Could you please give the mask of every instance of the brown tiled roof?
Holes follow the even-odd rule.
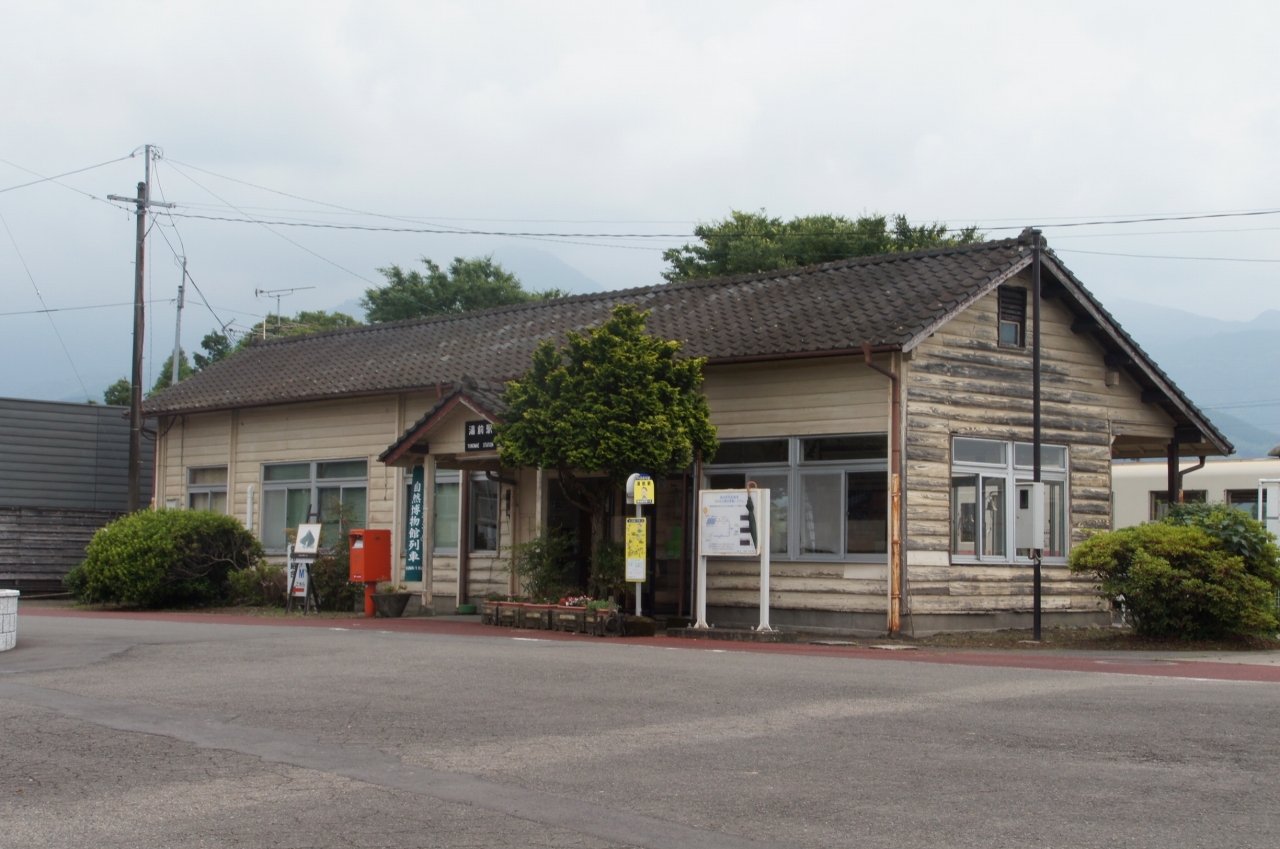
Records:
[[[207,368],[145,402],[147,415],[183,413],[398,391],[479,381],[498,386],[525,373],[536,345],[544,339],[563,340],[565,332],[600,325],[616,304],[628,303],[651,312],[646,329],[660,337],[684,342],[684,354],[716,361],[761,360],[857,351],[865,342],[878,350],[911,349],[972,301],[1029,264],[1032,240],[1026,231],[1021,237],[947,248],[858,258],[806,267],[592,294],[492,309],[462,315],[394,322],[278,339],[256,344]],[[1045,264],[1060,277],[1076,311],[1099,319],[1098,335],[1107,348],[1131,355],[1141,384],[1169,396],[1165,409],[1181,423],[1197,427],[1224,453],[1231,453],[1231,444],[1119,326],[1050,250]]]
[[[684,341],[684,354],[719,360],[780,357],[857,349],[865,342],[879,349],[897,348],[1022,262],[1030,249],[1013,238],[968,246],[852,259],[809,267],[608,292],[492,309],[463,315],[401,321],[278,339],[253,345],[146,401],[148,415],[252,406],[420,388],[457,381],[464,374],[498,383],[520,376],[527,369],[533,349],[542,339],[562,339],[565,332],[601,324],[616,304],[627,303],[652,311],[647,329],[657,337]]]

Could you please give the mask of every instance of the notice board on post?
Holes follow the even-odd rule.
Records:
[[[705,556],[738,556],[757,557],[761,554],[759,526],[756,520],[754,503],[747,490],[700,490],[699,495],[699,507],[698,520],[700,553]]]

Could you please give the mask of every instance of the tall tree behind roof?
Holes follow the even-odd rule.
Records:
[[[670,282],[692,279],[761,272],[857,257],[975,242],[984,238],[975,226],[952,231],[943,223],[912,225],[905,216],[863,215],[854,220],[838,215],[820,215],[797,217],[789,221],[760,212],[735,211],[726,219],[699,224],[694,232],[700,243],[691,243],[664,251],[663,257],[672,267],[662,275]]]
[[[424,257],[425,274],[415,270],[406,271],[395,265],[379,270],[388,280],[387,286],[367,289],[360,305],[366,310],[366,319],[371,323],[432,316],[456,314],[549,298],[564,297],[567,293],[558,289],[535,292],[527,291],[515,275],[507,271],[490,256],[467,259],[456,256],[446,272],[431,259]]]

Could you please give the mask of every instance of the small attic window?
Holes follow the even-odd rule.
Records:
[[[1000,347],[1025,347],[1026,308],[1027,292],[1025,288],[1010,286],[1000,286],[998,290],[998,314],[999,334],[998,339]]]

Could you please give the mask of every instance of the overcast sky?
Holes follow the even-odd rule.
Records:
[[[779,215],[876,211],[981,227],[995,238],[1043,224],[1051,244],[1100,298],[1141,300],[1225,319],[1247,319],[1280,306],[1279,263],[1128,258],[1094,253],[1280,260],[1280,215],[1075,228],[1052,227],[1070,219],[1277,209],[1280,5],[1243,4],[699,3],[336,3],[4,4],[0,14],[0,160],[0,189],[48,175],[123,157],[145,142],[160,146],[159,185],[178,215],[537,233],[687,233],[695,222],[759,207]],[[377,267],[492,253],[536,284],[615,288],[660,283],[661,249],[682,239],[529,238],[326,230],[180,218],[162,220],[150,239],[149,381],[173,345],[176,268],[167,235],[221,319],[248,325],[270,307],[253,290],[309,286],[282,301],[286,313],[348,304],[379,278]],[[0,281],[3,313],[42,307],[18,251],[51,309],[126,302],[131,298],[134,225],[130,214],[102,200],[109,193],[131,195],[144,170],[140,156],[50,183],[0,193]],[[0,315],[0,396],[76,399],[128,373],[130,310],[115,307],[52,313],[70,358],[44,314]],[[217,321],[194,295],[184,315],[184,345],[189,351]],[[227,177],[331,205],[323,206],[235,183]]]

